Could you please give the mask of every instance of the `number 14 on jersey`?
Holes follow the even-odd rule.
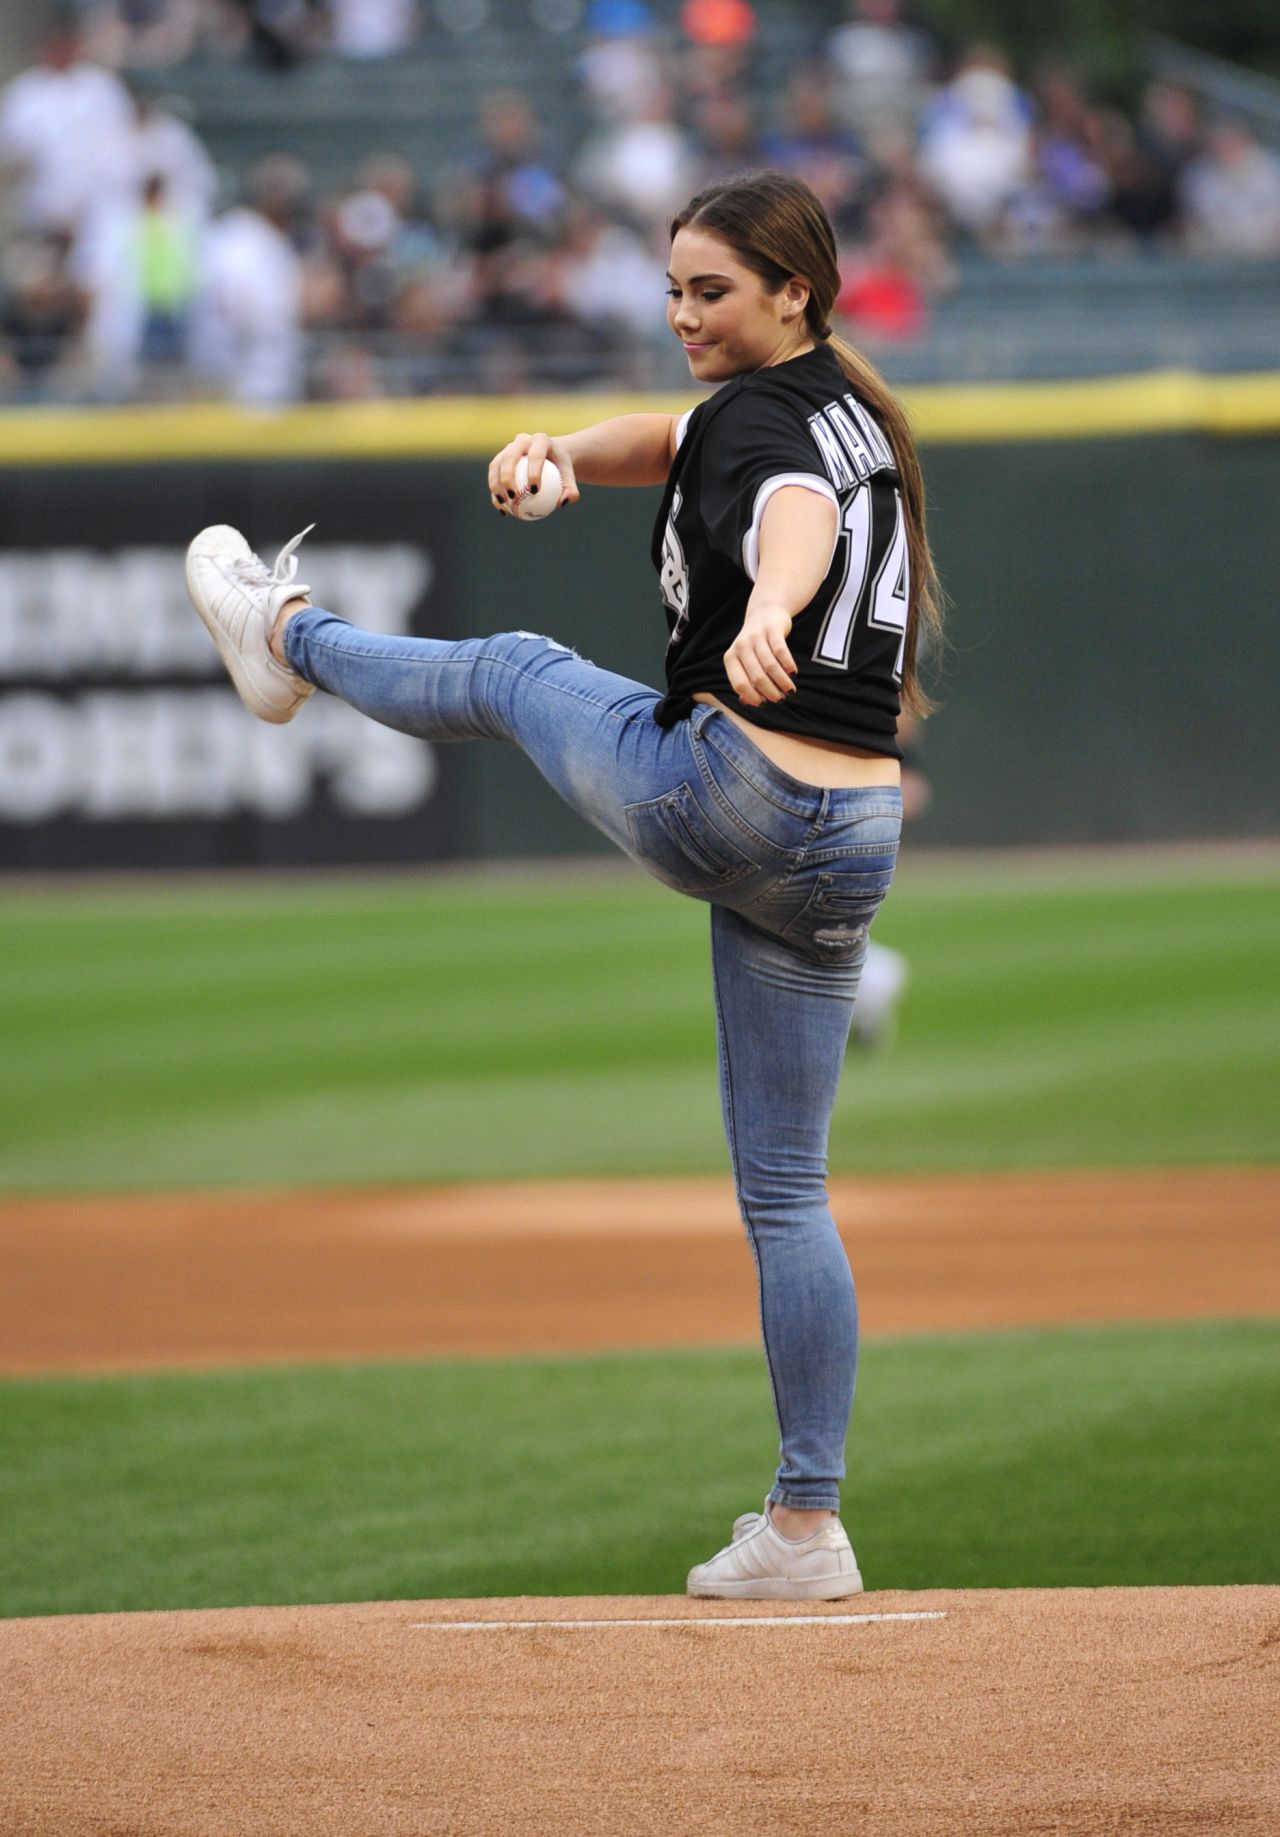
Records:
[[[851,494],[841,517],[840,536],[843,547],[843,566],[840,581],[827,612],[813,655],[815,661],[843,671],[849,668],[852,639],[859,614],[865,607],[865,622],[872,629],[900,634],[894,672],[895,681],[901,681],[909,603],[909,551],[900,490],[893,491],[891,532],[880,527],[890,506],[883,498],[875,501],[870,483],[863,483]]]

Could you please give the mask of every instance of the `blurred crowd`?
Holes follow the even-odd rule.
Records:
[[[999,46],[948,44],[906,0],[854,0],[784,69],[759,54],[759,24],[749,0],[691,0],[660,15],[643,0],[530,0],[565,37],[565,69],[582,132],[554,153],[544,114],[557,99],[510,88],[478,94],[470,137],[445,169],[418,171],[394,148],[360,160],[344,185],[326,191],[287,147],[234,176],[233,196],[181,103],[182,64],[193,57],[265,65],[283,86],[309,59],[426,57],[447,16],[486,0],[439,0],[428,22],[414,0],[82,0],[75,16],[0,93],[0,174],[5,192],[0,267],[0,391],[10,399],[124,400],[213,395],[257,403],[478,389],[650,384],[658,380],[668,215],[707,181],[767,164],[799,172],[822,197],[839,231],[844,284],[837,311],[854,337],[874,350],[923,335],[933,303],[957,284],[967,256],[1011,261],[1087,251],[1119,256],[1158,246],[1230,258],[1280,259],[1280,160],[1241,119],[1210,116],[1188,89],[1153,80],[1130,113],[1107,104],[1065,63],[1017,72]]]

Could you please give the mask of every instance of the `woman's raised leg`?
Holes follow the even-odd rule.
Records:
[[[680,736],[667,734],[651,720],[657,693],[640,684],[601,669],[552,639],[522,631],[456,641],[392,636],[365,631],[320,608],[306,606],[287,618],[278,643],[287,663],[306,683],[325,689],[382,724],[434,742],[487,738],[519,745],[569,805],[623,848],[629,847],[624,808],[664,790],[670,770],[680,771]]]

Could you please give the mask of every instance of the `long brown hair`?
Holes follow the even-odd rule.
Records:
[[[805,183],[781,171],[762,171],[733,178],[702,190],[671,222],[671,236],[693,224],[718,236],[747,268],[759,275],[769,293],[776,293],[794,276],[809,282],[806,322],[815,341],[828,343],[857,397],[869,407],[891,444],[902,489],[908,545],[910,586],[901,700],[908,711],[925,715],[933,705],[920,685],[917,662],[922,630],[936,650],[942,629],[942,593],[927,539],[925,489],[913,435],[903,408],[872,362],[833,333],[829,319],[840,284],[834,232],[820,201]]]

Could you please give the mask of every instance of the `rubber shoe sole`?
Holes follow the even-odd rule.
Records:
[[[829,1521],[810,1537],[798,1542],[785,1539],[776,1531],[768,1514],[745,1514],[735,1522],[732,1541],[706,1563],[693,1567],[687,1579],[687,1594],[699,1598],[784,1600],[803,1601],[840,1599],[863,1592],[863,1583],[848,1537],[838,1520]]]
[[[862,1579],[857,1572],[810,1578],[803,1580],[783,1577],[746,1579],[739,1582],[732,1581],[701,1585],[695,1584],[695,1572],[691,1572],[687,1588],[688,1595],[695,1598],[716,1599],[748,1599],[786,1601],[822,1601],[843,1599],[863,1592]]]

